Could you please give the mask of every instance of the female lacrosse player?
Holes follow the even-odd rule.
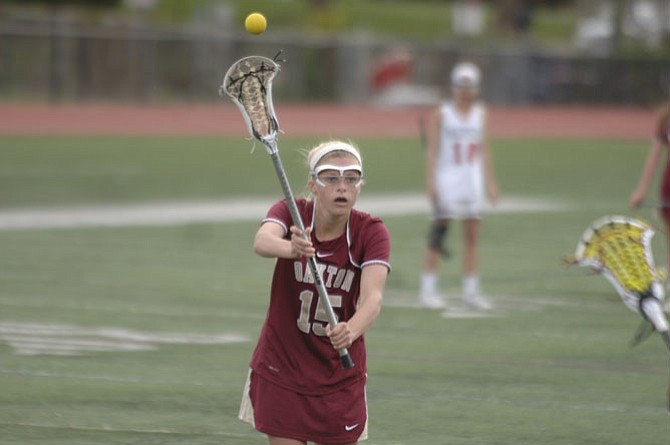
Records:
[[[480,70],[473,63],[465,62],[457,65],[451,74],[452,100],[441,105],[431,114],[427,130],[426,180],[428,197],[433,205],[434,217],[429,233],[429,241],[425,254],[420,286],[420,303],[426,307],[437,309],[445,306],[445,300],[437,292],[438,266],[449,221],[454,219],[463,221],[462,298],[469,307],[477,309],[489,309],[491,304],[480,294],[479,287],[477,247],[484,200],[484,188],[493,204],[497,201],[498,191],[485,138],[486,113],[484,105],[478,101]]]
[[[331,140],[316,147],[308,153],[309,175],[307,186],[313,199],[295,200],[310,240],[305,240],[302,233],[294,224],[286,200],[280,201],[271,207],[255,236],[254,251],[262,257],[276,258],[268,312],[253,356],[240,410],[240,417],[268,436],[270,445],[327,444],[354,444],[367,437],[366,362],[364,334],[379,314],[387,275],[390,270],[390,240],[388,231],[381,220],[353,208],[363,185],[363,169],[359,151],[351,144]],[[327,292],[339,322],[332,330],[329,326],[306,257],[316,257]],[[337,350],[347,347],[355,365],[351,370],[342,368]]]
[[[659,210],[666,227],[666,234],[670,234],[670,158],[667,153],[670,148],[670,101],[657,111],[651,148],[646,159],[639,182],[629,198],[629,204],[631,208],[638,208],[644,201],[654,175],[662,156],[665,156],[665,166],[659,194]],[[664,308],[665,312],[670,311],[670,299],[667,295],[670,291],[670,282],[666,291]],[[667,244],[667,267],[670,268],[670,236],[666,236]],[[667,393],[668,411],[670,415],[670,382]]]
[[[660,189],[659,201],[660,213],[665,223],[667,230],[670,230],[670,162],[667,161],[667,154],[670,147],[670,102],[659,110],[657,114],[651,148],[646,159],[639,182],[629,198],[629,204],[631,208],[638,208],[643,202],[650,186],[652,179],[662,156],[666,157],[665,167]],[[670,268],[670,237],[667,237],[668,241],[668,256],[667,263]]]

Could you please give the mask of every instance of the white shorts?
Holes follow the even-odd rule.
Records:
[[[255,428],[254,416],[253,407],[249,394],[250,390],[251,370],[249,370],[246,382],[243,391],[242,399],[238,416],[239,419],[244,422],[249,424]]]
[[[433,205],[435,219],[458,219],[462,220],[473,219],[481,219],[485,204],[485,198],[483,190],[483,184],[479,177],[480,175],[468,174],[459,171],[450,173],[438,172],[435,179],[435,184],[437,192],[436,200]]]

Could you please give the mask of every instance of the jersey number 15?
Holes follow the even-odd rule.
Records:
[[[326,312],[320,299],[317,296],[317,306],[315,311],[313,321],[310,317],[312,304],[314,299],[314,292],[306,290],[300,293],[301,308],[299,317],[297,323],[299,330],[306,334],[310,334],[310,329],[316,336],[326,336],[326,331],[325,329],[328,324],[328,320]],[[329,299],[332,307],[335,309],[342,307],[342,295],[329,295]]]

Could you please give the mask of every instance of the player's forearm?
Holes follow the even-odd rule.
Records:
[[[271,258],[294,258],[295,254],[290,241],[267,233],[258,233],[255,238],[253,247],[256,254],[262,257]]]
[[[657,165],[660,157],[660,144],[655,143],[650,152],[646,160],[640,180],[639,179],[638,189],[643,191],[646,193],[649,187],[655,171]]]
[[[375,321],[381,310],[383,295],[385,284],[388,274],[388,270],[385,266],[374,264],[363,268],[361,281],[359,302],[355,313],[349,321],[349,327],[354,336],[354,340],[362,336]]]
[[[374,322],[380,313],[382,304],[383,297],[381,291],[377,291],[364,297],[356,312],[348,322],[349,328],[353,334],[354,340],[362,336]]]

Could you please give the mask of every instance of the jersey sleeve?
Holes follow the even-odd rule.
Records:
[[[286,200],[281,200],[274,204],[268,211],[264,219],[262,219],[261,224],[266,224],[264,223],[270,222],[278,224],[283,227],[284,231],[284,236],[287,236],[289,232],[289,228],[292,224],[292,218]]]
[[[374,264],[384,265],[389,271],[391,270],[390,257],[390,252],[391,246],[390,239],[390,235],[384,223],[380,219],[374,218],[367,224],[365,229],[364,246],[361,264],[361,268]]]

